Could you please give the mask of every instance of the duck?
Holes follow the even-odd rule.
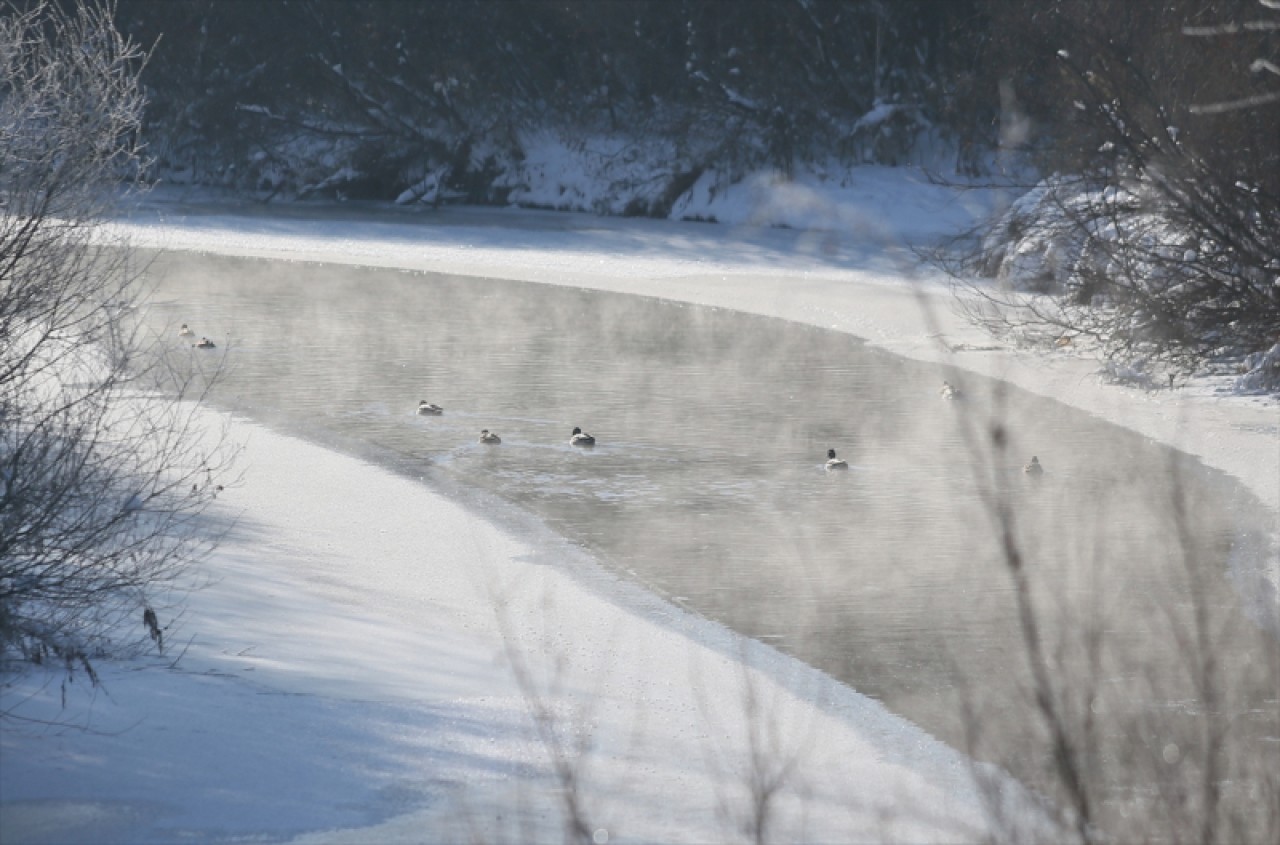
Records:
[[[593,436],[582,431],[581,427],[574,427],[570,441],[570,445],[581,447],[593,447],[597,441]]]
[[[1043,475],[1044,471],[1042,466],[1036,456],[1033,456],[1030,462],[1024,466],[1023,470],[1026,474],[1037,477]]]
[[[485,429],[480,432],[479,443],[489,445],[497,445],[501,443],[501,439],[497,434]]]
[[[444,409],[440,406],[430,403],[425,400],[420,400],[417,410],[418,415],[441,415]]]
[[[960,390],[949,382],[945,380],[939,390],[939,395],[946,400],[956,400],[960,399],[962,395]]]
[[[181,338],[191,338],[195,336],[193,331],[189,327],[187,323],[182,323],[178,333]]]
[[[206,337],[202,337],[200,341],[193,344],[193,348],[204,349],[212,349],[216,348],[215,343]]]
[[[845,460],[838,458],[835,449],[828,449],[827,454],[827,460],[824,468],[828,471],[839,470],[848,470],[849,466]]]

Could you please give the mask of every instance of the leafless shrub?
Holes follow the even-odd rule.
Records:
[[[591,845],[597,827],[591,817],[597,810],[589,805],[585,783],[588,777],[593,745],[589,707],[567,714],[561,710],[565,667],[562,653],[554,654],[554,665],[549,677],[542,677],[533,657],[526,651],[530,646],[513,626],[512,590],[493,591],[490,598],[495,612],[506,658],[534,727],[537,739],[547,754],[560,804],[562,833],[566,842]],[[543,595],[544,617],[550,610],[550,597]]]
[[[1206,561],[1222,559],[1222,543],[1274,555],[1274,537],[1248,535],[1222,539],[1203,525],[1186,471],[1175,456],[1147,468],[1143,485],[1119,491],[1097,489],[1093,528],[1057,526],[1045,499],[1053,487],[1009,469],[1025,460],[1012,447],[1026,432],[1015,431],[1008,385],[996,381],[986,402],[968,402],[955,419],[962,448],[972,458],[976,494],[996,542],[995,564],[1007,575],[1018,663],[1009,665],[1018,691],[1012,700],[993,701],[982,678],[959,678],[966,744],[997,841],[1269,843],[1280,836],[1280,757],[1273,738],[1280,734],[1280,651],[1273,586],[1232,584]],[[1163,522],[1159,542],[1168,564],[1159,583],[1125,584],[1127,532],[1117,499],[1136,494],[1156,498],[1144,504]],[[1042,796],[1054,827],[1027,832],[988,769],[989,762],[1014,774]],[[930,301],[920,295],[919,304],[932,333],[939,329]],[[945,371],[967,396],[974,392],[957,369]],[[1262,590],[1263,596],[1236,595],[1240,591]]]
[[[970,408],[961,422],[965,447],[978,458],[976,489],[998,542],[997,562],[1008,575],[1020,666],[1010,667],[1021,679],[1017,700],[1000,704],[1031,715],[1022,726],[992,722],[979,679],[969,679],[964,699],[970,755],[1008,769],[1044,795],[1059,827],[1055,839],[1074,842],[1270,842],[1276,837],[1280,802],[1280,754],[1267,741],[1280,727],[1274,692],[1280,685],[1280,643],[1245,617],[1240,604],[1226,595],[1222,576],[1203,565],[1209,539],[1200,535],[1186,480],[1176,463],[1156,468],[1166,491],[1168,589],[1145,586],[1143,593],[1117,597],[1108,592],[1123,580],[1099,575],[1125,566],[1125,553],[1102,532],[1079,541],[1066,566],[1050,559],[1065,552],[1048,547],[1035,521],[1043,518],[1026,488],[1045,482],[1012,483],[1005,468],[1017,463],[999,388],[988,416]],[[987,795],[997,830],[1013,822],[998,793]],[[1098,521],[1116,518],[1100,511]]]
[[[1276,63],[1274,5],[1242,0],[1211,4],[1180,0],[1159,6],[1113,0],[1070,0],[1046,9],[996,7],[993,61],[987,73],[998,74],[1002,91],[1021,85],[1017,99],[1010,97],[1003,121],[1024,128],[1005,137],[1003,143],[1034,163],[1041,178],[1000,217],[953,245],[961,251],[933,257],[956,278],[974,319],[1016,340],[1088,345],[1118,365],[1188,373],[1210,365],[1250,373],[1250,389],[1274,389],[1280,374],[1266,354],[1280,343],[1279,244],[1273,223],[1280,215],[1276,138],[1280,114],[1273,102],[1240,108],[1208,109],[1194,105],[1246,103],[1254,98],[1240,96],[1245,56],[1255,56],[1255,74]]]
[[[740,669],[736,694],[728,699],[728,714],[712,699],[716,697],[702,685],[696,673],[691,673],[690,683],[696,694],[701,718],[713,730],[703,752],[717,788],[717,811],[724,829],[758,845],[776,840],[779,803],[789,794],[799,794],[803,791],[804,769],[816,738],[811,722],[799,730],[783,724],[778,702],[771,699],[754,666],[749,641],[739,640],[737,656]],[[742,732],[724,729],[739,724]]]
[[[137,134],[144,100],[137,78],[144,55],[112,28],[110,4],[83,3],[68,11],[53,3],[40,3],[0,18],[0,657],[61,664],[68,673],[79,666],[96,682],[90,660],[148,641],[162,647],[163,613],[177,600],[170,591],[188,563],[211,544],[199,517],[217,491],[228,454],[200,439],[194,402],[209,382],[191,376],[190,350],[173,348],[145,331],[134,317],[143,301],[135,259],[125,243],[102,244],[101,223],[123,189],[140,188],[145,161]]]
[[[1117,366],[1140,365],[1186,373],[1211,363],[1244,363],[1247,356],[1274,346],[1277,305],[1271,281],[1274,245],[1253,242],[1254,222],[1270,217],[1251,196],[1244,196],[1242,232],[1233,233],[1225,220],[1215,224],[1224,232],[1210,231],[1194,217],[1200,204],[1210,204],[1210,199],[1171,198],[1170,192],[1189,192],[1192,187],[1172,188],[1139,171],[1131,176],[1115,171],[1088,178],[1045,180],[1015,202],[1005,214],[968,241],[970,251],[963,256],[932,256],[953,274],[965,313],[975,322],[1004,337],[1046,346],[1054,344],[1093,349]],[[1239,198],[1212,199],[1215,208],[1236,203]]]

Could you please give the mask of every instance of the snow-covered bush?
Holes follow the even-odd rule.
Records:
[[[1236,389],[1242,392],[1271,392],[1280,391],[1280,343],[1276,343],[1268,350],[1248,355],[1241,366],[1245,373],[1236,380]]]
[[[1021,196],[979,236],[970,267],[998,283],[981,291],[984,301],[1002,306],[998,316],[1051,339],[1066,334],[1090,335],[1115,362],[1143,359],[1189,369],[1203,362],[1254,353],[1273,342],[1274,327],[1280,319],[1280,291],[1242,243],[1249,239],[1221,222],[1206,224],[1201,201],[1181,202],[1165,183],[1146,173],[1130,173],[1127,178],[1085,179],[1056,176],[1043,180]]]
[[[917,104],[878,100],[870,110],[855,120],[841,149],[855,162],[867,164],[882,164],[894,166],[920,163],[921,155],[928,149],[933,138],[934,125],[926,115],[926,110]]]

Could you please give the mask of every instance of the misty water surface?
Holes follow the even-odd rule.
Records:
[[[1010,492],[1051,649],[1093,679],[1099,694],[1084,701],[1102,720],[1140,699],[1162,715],[1151,741],[1163,749],[1197,707],[1176,635],[1196,606],[1210,608],[1228,671],[1254,681],[1233,686],[1253,714],[1241,723],[1241,743],[1275,757],[1276,701],[1255,666],[1259,645],[1226,575],[1232,556],[1248,556],[1267,524],[1266,512],[1236,485],[1185,456],[1070,408],[974,377],[964,378],[965,399],[951,403],[940,398],[941,370],[883,353],[850,336],[739,313],[577,289],[386,270],[189,255],[159,257],[148,273],[160,286],[150,320],[175,341],[180,321],[217,341],[229,364],[214,401],[285,430],[378,458],[401,473],[478,487],[526,509],[614,569],[697,612],[782,648],[877,699],[954,745],[1006,762],[1037,733],[1023,688],[1027,672],[1008,573],[1001,565],[995,528],[976,491],[981,477]],[[993,418],[1006,430],[1010,448],[991,463],[965,444],[965,425],[972,422],[984,444]],[[1077,641],[1098,629],[1113,643],[1100,658]],[[853,467],[837,475],[823,470],[826,450],[834,447]],[[1033,780],[1048,761],[1035,756],[1012,764],[1019,775]],[[590,452],[568,445],[574,425],[599,438]],[[1048,472],[1036,482],[1020,469],[1034,453]],[[415,414],[419,399],[444,406],[438,418]],[[501,435],[497,448],[477,443],[481,428]],[[1191,554],[1175,531],[1179,511]]]

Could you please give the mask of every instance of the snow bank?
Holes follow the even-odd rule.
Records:
[[[747,780],[752,766],[796,767],[778,798],[774,832],[779,840],[870,838],[913,842],[971,840],[984,821],[961,757],[874,703],[806,666],[616,580],[556,537],[520,541],[421,484],[238,420],[232,430],[247,441],[244,480],[221,497],[213,516],[237,522],[206,571],[215,581],[194,594],[187,613],[167,635],[176,652],[148,663],[104,667],[101,695],[71,686],[68,710],[60,710],[60,689],[35,678],[4,691],[4,707],[21,717],[85,724],[87,733],[11,721],[0,740],[3,841],[99,841],[100,835],[132,841],[284,838],[313,831],[316,842],[559,840],[561,819],[547,750],[558,745],[574,765],[585,816],[614,841],[720,842],[751,817]],[[530,718],[530,701],[554,737],[543,742]],[[768,738],[750,755],[752,733]]]
[[[93,732],[59,731],[10,721],[0,741],[0,840],[57,841],[216,839],[304,837],[307,841],[560,840],[562,795],[546,752],[557,747],[579,785],[588,826],[599,841],[717,841],[745,836],[749,776],[796,764],[779,797],[771,835],[778,840],[968,841],[986,822],[963,759],[862,696],[807,667],[619,582],[554,537],[519,540],[437,492],[366,464],[238,422],[234,430],[249,438],[244,483],[226,492],[224,517],[239,521],[209,568],[218,581],[199,593],[169,640],[188,644],[182,655],[105,670],[106,694],[59,711],[59,690],[34,678],[3,690],[3,707],[25,717],[82,720]],[[970,371],[1000,377],[1190,451],[1241,479],[1273,509],[1280,508],[1280,446],[1273,398],[1227,395],[1228,385],[1205,381],[1171,392],[1100,385],[1095,362],[1063,353],[1045,357],[997,347],[953,312],[945,283],[920,272],[902,242],[928,237],[987,207],[992,198],[936,194],[919,175],[867,173],[884,183],[862,195],[798,187],[706,197],[703,208],[737,225],[709,226],[492,209],[425,212],[387,206],[254,210],[165,195],[121,225],[145,246],[395,267],[583,286],[737,309],[852,333],[906,356],[934,361],[953,384]]]

